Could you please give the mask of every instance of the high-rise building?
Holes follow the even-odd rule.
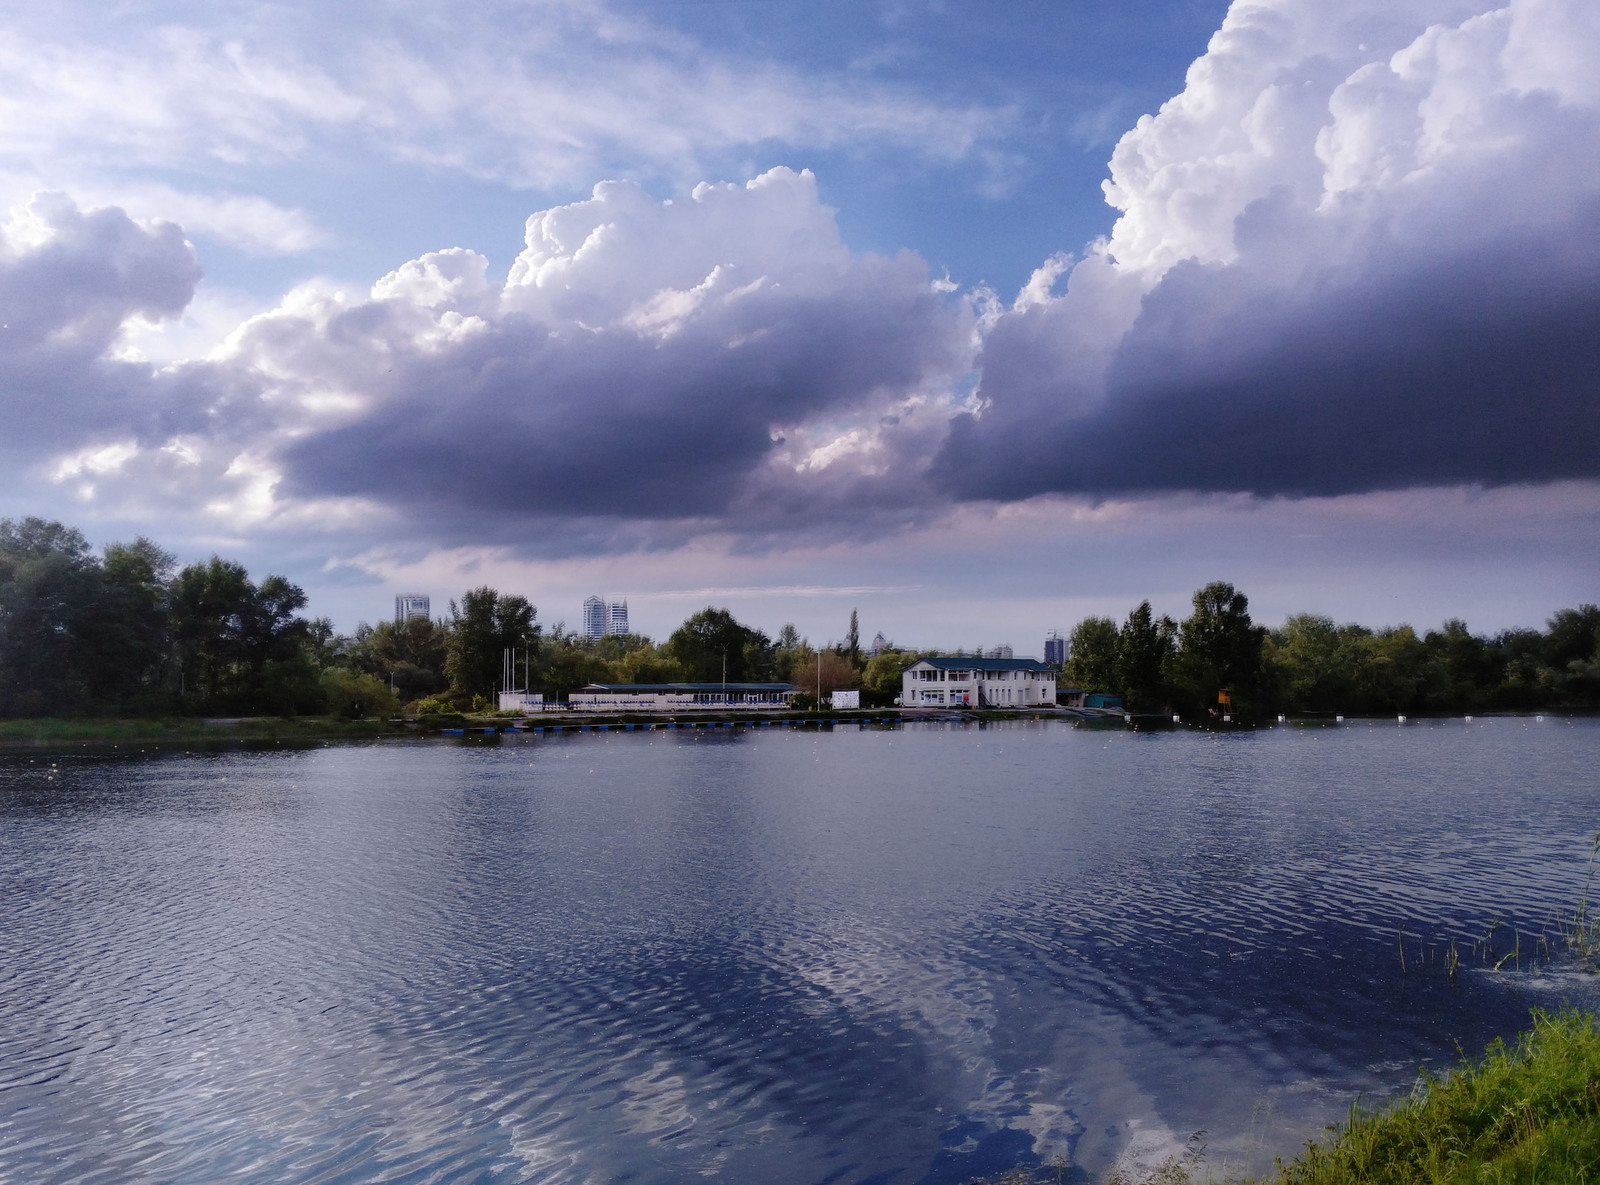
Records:
[[[582,636],[587,639],[596,639],[606,635],[608,623],[608,608],[604,599],[598,596],[589,596],[583,603],[583,621]]]
[[[1052,630],[1047,635],[1044,646],[1044,661],[1046,665],[1060,667],[1065,665],[1067,658],[1067,639],[1061,636],[1058,631]]]
[[[431,617],[431,604],[429,595],[411,594],[402,594],[395,597],[395,621],[397,625],[409,619],[416,618],[427,619]]]
[[[1004,659],[1009,660],[1013,658],[1013,648],[1008,644],[1002,644],[982,652],[981,657],[992,659]]]
[[[596,639],[607,636],[622,636],[630,632],[627,600],[608,601],[600,596],[590,596],[584,601],[582,635],[585,639]]]

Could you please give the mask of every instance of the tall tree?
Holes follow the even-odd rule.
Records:
[[[846,636],[845,655],[852,666],[860,667],[860,636],[858,614],[856,609],[852,608],[849,621],[849,628]]]
[[[728,682],[763,681],[770,679],[773,660],[773,648],[767,635],[737,621],[728,610],[709,607],[689,617],[671,636],[663,649],[679,663],[689,681],[714,683],[722,680],[724,668]]]
[[[1175,649],[1176,625],[1168,618],[1155,619],[1147,599],[1131,611],[1118,636],[1116,658],[1118,680],[1129,708],[1152,709],[1164,705],[1169,699],[1165,686],[1168,667]]]
[[[87,706],[91,697],[92,674],[86,667],[84,633],[103,591],[101,568],[81,533],[58,522],[28,516],[20,521],[0,520],[0,712],[22,715],[77,712]]]
[[[1593,662],[1600,654],[1600,608],[1593,604],[1584,604],[1575,609],[1561,609],[1549,619],[1546,637],[1545,658],[1550,668],[1557,672],[1564,672],[1573,663]]]
[[[310,624],[296,614],[307,603],[304,591],[281,576],[269,575],[257,587],[242,565],[213,556],[207,563],[185,566],[170,583],[169,600],[182,703],[193,710],[290,713],[318,709],[321,692],[310,656]]]
[[[170,619],[167,589],[175,566],[175,556],[141,536],[131,543],[106,546],[102,566],[102,596],[87,633],[97,694],[110,708],[160,711],[169,705],[163,678],[170,648]]]
[[[1254,625],[1248,611],[1248,598],[1227,582],[1213,582],[1196,591],[1193,597],[1193,612],[1180,626],[1180,651],[1175,665],[1193,706],[1216,709],[1219,691],[1227,691],[1241,709],[1250,709],[1257,699],[1261,683],[1264,630]]]
[[[1351,693],[1351,665],[1340,656],[1348,650],[1347,640],[1331,618],[1312,614],[1303,614],[1289,617],[1282,627],[1270,634],[1265,644],[1264,654],[1273,676],[1274,689],[1279,706],[1292,710],[1328,713],[1354,709]]]
[[[513,649],[538,653],[542,629],[536,621],[536,608],[520,595],[501,594],[486,585],[464,593],[459,608],[453,600],[450,605],[450,643],[446,667],[452,690],[459,697],[470,699],[481,696],[492,701],[500,688],[505,650]]]
[[[1118,632],[1115,620],[1105,617],[1088,617],[1078,623],[1069,635],[1068,658],[1065,674],[1068,684],[1085,691],[1115,693],[1121,690],[1117,667]]]

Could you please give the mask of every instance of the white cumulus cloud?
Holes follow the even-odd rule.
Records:
[[[1217,489],[1264,493],[1331,493],[1413,485],[1600,478],[1600,363],[1591,329],[1600,305],[1600,24],[1585,0],[1516,0],[1502,9],[1450,0],[1324,5],[1311,0],[1237,0],[1180,94],[1128,132],[1114,152],[1107,198],[1123,212],[1110,236],[1071,271],[1062,294],[1039,298],[1057,285],[1049,266],[985,340],[981,416],[958,421],[943,458],[967,496],[1016,497],[1048,490]]]

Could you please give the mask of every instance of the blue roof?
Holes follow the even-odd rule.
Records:
[[[1002,659],[971,657],[931,657],[918,660],[940,669],[963,669],[989,671],[1023,670],[1053,672],[1054,668],[1034,659]]]
[[[670,683],[645,683],[633,684],[591,683],[577,690],[588,692],[607,692],[623,694],[696,693],[704,692],[743,691],[793,692],[799,689],[791,683],[724,682],[707,683],[674,682]]]

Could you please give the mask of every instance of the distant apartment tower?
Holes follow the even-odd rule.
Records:
[[[395,623],[399,624],[413,618],[429,619],[431,615],[430,597],[426,595],[410,594],[402,594],[395,597]]]
[[[582,633],[585,638],[593,639],[605,636],[608,619],[607,606],[605,600],[598,596],[590,596],[583,603],[583,626]]]
[[[627,600],[608,601],[598,596],[589,596],[583,604],[583,638],[594,639],[609,636],[625,635],[630,633]]]
[[[1013,658],[1013,648],[1008,644],[1003,644],[982,652],[981,657],[989,659],[1000,659],[1009,660]]]
[[[1044,661],[1046,665],[1057,667],[1064,666],[1067,659],[1067,640],[1058,631],[1052,630],[1047,635],[1044,646]]]

